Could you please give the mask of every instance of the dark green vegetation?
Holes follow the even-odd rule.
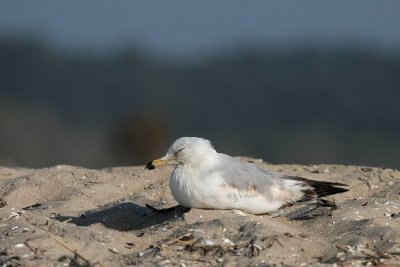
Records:
[[[400,54],[379,52],[355,47],[339,49],[318,48],[254,51],[244,50],[179,64],[155,59],[135,50],[125,49],[100,56],[83,52],[74,54],[53,50],[39,42],[3,38],[0,42],[0,164],[39,166],[63,163],[96,167],[144,163],[163,152],[174,139],[181,136],[201,136],[212,140],[217,150],[236,155],[246,155],[263,158],[268,161],[290,163],[338,163],[400,167]]]

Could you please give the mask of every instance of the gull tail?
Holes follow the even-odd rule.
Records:
[[[298,201],[300,203],[316,203],[322,206],[327,207],[331,207],[335,208],[337,206],[334,202],[326,200],[321,198],[328,196],[337,194],[349,191],[347,188],[341,188],[349,185],[345,185],[347,184],[328,182],[311,180],[298,177],[293,178],[304,183],[309,187],[302,189],[304,194],[303,198]]]

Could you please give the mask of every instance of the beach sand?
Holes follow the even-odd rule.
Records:
[[[317,180],[345,183],[350,191],[327,198],[337,203],[337,209],[295,206],[284,210],[280,216],[254,215],[234,210],[207,210],[178,208],[157,212],[145,205],[150,205],[158,209],[166,209],[177,205],[170,192],[168,184],[171,167],[151,171],[145,170],[144,166],[111,168],[98,170],[62,165],[41,169],[12,168],[0,167],[0,265],[12,266],[125,266],[129,265],[152,266],[300,266],[307,266],[320,264],[396,266],[400,261],[400,172],[392,169],[336,165],[274,165],[248,158],[242,158],[266,169]]]

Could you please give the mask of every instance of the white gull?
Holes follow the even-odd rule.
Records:
[[[272,172],[264,170],[251,163],[245,162],[222,153],[218,153],[207,139],[193,137],[183,137],[176,140],[171,146],[165,156],[149,163],[145,168],[152,169],[168,165],[176,166],[170,177],[170,187],[172,194],[177,202],[184,207],[193,208],[218,209],[236,209],[255,214],[265,214],[295,204],[310,204],[335,207],[334,203],[321,198],[327,196],[348,191],[348,190],[336,186],[347,186],[343,184],[311,180],[299,177],[289,176],[282,173]]]

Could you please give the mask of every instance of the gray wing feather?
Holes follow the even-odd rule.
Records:
[[[268,172],[261,169],[255,165],[250,163],[244,162],[238,159],[229,156],[224,154],[220,154],[220,158],[222,165],[222,175],[224,179],[227,183],[231,183],[236,185],[239,189],[244,190],[250,185],[256,185],[260,192],[265,193],[269,192],[273,186],[284,186],[284,181],[281,180],[286,176],[281,174],[272,172]]]
[[[299,177],[291,176],[275,172],[270,172],[262,169],[253,164],[241,161],[224,154],[220,154],[220,158],[223,163],[223,173],[222,175],[226,183],[231,183],[238,187],[239,190],[245,190],[250,186],[256,186],[258,191],[268,198],[272,198],[276,197],[281,198],[287,198],[291,201],[297,201],[310,200],[318,198],[348,191],[349,190],[337,186],[346,186],[345,184],[311,180]]]

